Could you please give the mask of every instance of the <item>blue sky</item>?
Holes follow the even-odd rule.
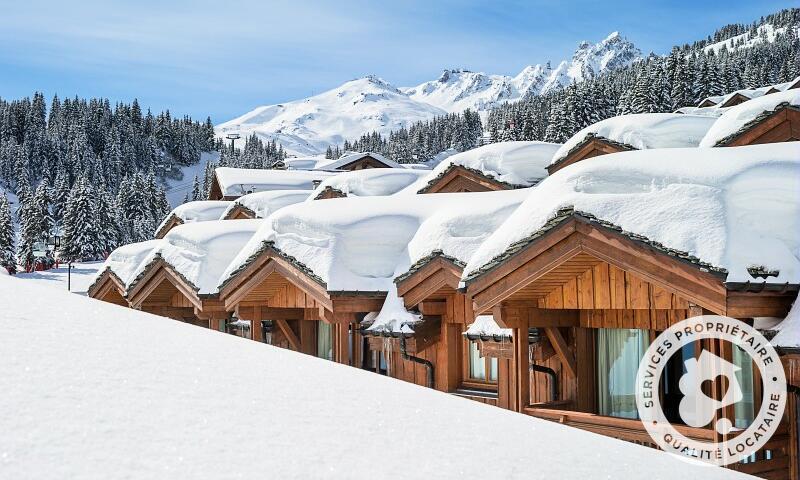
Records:
[[[414,85],[437,77],[443,68],[465,68],[492,73],[515,74],[527,65],[568,58],[581,40],[598,41],[616,29],[646,52],[664,53],[674,44],[701,39],[723,24],[749,21],[795,4],[790,1],[573,1],[369,1],[349,0],[331,1],[297,0],[293,1],[83,0],[79,2],[26,0],[5,3],[0,18],[0,98],[16,98],[40,90],[47,96],[104,96],[116,101],[129,101],[136,96],[144,107],[200,117],[210,115],[217,124],[258,106],[300,98],[332,88],[352,78],[374,73],[398,86]]]

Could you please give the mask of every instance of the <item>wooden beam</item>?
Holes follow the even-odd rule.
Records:
[[[566,371],[575,379],[577,376],[577,369],[574,357],[560,331],[555,327],[545,327],[544,329],[552,345],[558,354]]]
[[[419,304],[419,308],[420,312],[424,315],[433,316],[442,316],[446,315],[447,310],[446,301],[426,301]]]
[[[301,344],[300,340],[294,332],[290,327],[285,319],[274,319],[273,321],[279,328],[287,339],[289,343],[293,350],[297,351],[301,351]]]

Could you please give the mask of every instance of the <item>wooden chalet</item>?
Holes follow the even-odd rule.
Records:
[[[91,298],[123,306],[129,305],[125,297],[126,291],[124,283],[110,268],[105,268],[96,280],[87,291],[87,295]]]
[[[568,152],[567,155],[559,159],[548,166],[547,170],[550,175],[568,166],[583,160],[593,157],[635,149],[628,145],[599,136],[590,133],[577,145]]]
[[[132,283],[127,292],[127,299],[132,308],[216,330],[224,330],[225,322],[229,314],[223,307],[216,295],[199,295],[197,288],[158,255]]]
[[[222,200],[231,201],[252,193],[281,190],[308,190],[309,192],[315,188],[315,181],[320,181],[337,173],[328,171],[308,170],[251,169],[245,169],[226,167],[217,167],[214,173],[209,192],[209,200]]]
[[[359,346],[363,341],[357,329],[358,323],[367,313],[379,310],[385,298],[385,292],[352,292],[328,291],[324,282],[295,260],[285,256],[270,244],[266,244],[245,265],[224,282],[220,289],[220,301],[225,310],[233,312],[238,319],[251,321],[252,339],[338,362],[355,366],[361,364],[363,351]]]
[[[255,212],[249,208],[239,203],[235,203],[231,208],[227,210],[222,220],[238,220],[253,219],[257,218]]]
[[[422,317],[421,322],[412,326],[414,333],[381,332],[365,330],[373,363],[364,366],[389,376],[492,405],[518,411],[516,393],[513,383],[515,376],[510,372],[514,367],[512,352],[513,346],[510,337],[496,338],[497,342],[483,344],[479,338],[469,338],[464,334],[476,316],[468,297],[457,290],[464,264],[437,251],[419,261],[405,274],[395,279],[396,287],[407,309],[419,312]]]
[[[347,194],[338,189],[334,188],[330,186],[326,186],[322,191],[315,196],[314,200],[320,200],[338,198],[342,198],[347,197]]]
[[[705,313],[727,315],[750,323],[754,317],[785,316],[797,295],[798,285],[774,284],[732,284],[725,281],[726,273],[681,252],[674,251],[577,211],[564,210],[528,241],[467,277],[464,290],[474,312],[491,312],[497,324],[512,331],[512,349],[502,346],[482,349],[486,354],[509,359],[509,367],[499,369],[498,385],[509,385],[513,393],[509,408],[520,412],[640,444],[654,446],[636,414],[633,382],[643,352],[658,333],[679,320]],[[792,399],[779,434],[747,463],[733,465],[734,469],[768,478],[798,478],[796,400]],[[678,422],[677,374],[667,377],[661,387],[662,401],[668,415]],[[735,348],[721,342],[704,342],[703,348],[719,354],[751,374],[755,366],[740,360]],[[738,427],[747,426],[760,405],[726,410],[725,415]],[[713,429],[682,427],[682,432],[693,439],[720,439]],[[749,375],[751,380],[744,393],[757,400],[758,376]],[[712,395],[722,398],[721,387],[715,385]],[[699,346],[684,355],[699,356]],[[681,369],[682,361],[678,361],[667,370]],[[505,371],[512,377],[502,380]]]
[[[432,180],[424,187],[417,192],[421,194],[430,193],[478,192],[505,190],[515,188],[520,188],[520,186],[515,186],[498,180],[490,176],[479,170],[456,164],[451,164],[442,173]]]
[[[161,239],[174,228],[184,223],[183,219],[173,213],[171,213],[168,217],[159,227],[154,236],[157,239]]]
[[[774,110],[765,112],[752,121],[742,126],[740,130],[733,134],[718,141],[715,146],[721,146],[730,147],[779,142],[800,141],[800,107],[787,104],[781,104]]]
[[[698,104],[698,107],[708,107],[717,106],[721,108],[725,108],[741,104],[751,99],[751,97],[740,92],[734,92],[727,95],[715,97],[709,97],[705,99]]]
[[[363,152],[361,153],[354,153],[345,155],[334,161],[318,167],[318,169],[323,170],[352,171],[374,168],[403,168],[403,167],[379,154],[371,152]]]

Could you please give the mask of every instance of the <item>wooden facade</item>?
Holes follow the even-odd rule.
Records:
[[[786,105],[762,116],[739,132],[718,142],[717,146],[733,147],[738,146],[795,141],[800,140],[800,108]]]
[[[474,311],[491,311],[500,326],[513,329],[514,355],[518,377],[507,382],[516,386],[517,411],[640,444],[654,446],[639,419],[600,415],[598,400],[598,335],[609,330],[634,329],[654,339],[657,334],[680,320],[705,313],[728,315],[746,322],[757,316],[785,316],[797,294],[796,286],[771,289],[761,286],[756,293],[748,286],[732,286],[724,283],[724,275],[680,257],[676,252],[665,251],[574,214],[568,217],[527,245],[482,274],[467,281],[466,291]],[[778,435],[748,463],[736,464],[730,468],[768,478],[797,478],[798,466],[795,410],[788,409]],[[688,437],[708,440],[720,438],[713,429],[682,427]],[[730,346],[722,342],[707,342],[702,347],[725,357],[731,358]],[[554,399],[552,386],[553,376],[528,370],[531,363],[554,371],[558,389]],[[539,333],[533,341],[526,333],[533,330]]]
[[[515,188],[515,187],[504,182],[501,182],[477,170],[468,168],[458,165],[450,165],[444,172],[419,191],[418,193],[442,193],[465,192],[479,192],[505,190]]]
[[[115,274],[108,268],[103,271],[95,282],[88,288],[87,295],[92,298],[122,306],[129,306],[125,297],[126,291],[123,283],[116,274]]]
[[[362,362],[362,351],[358,346],[364,341],[358,330],[358,323],[366,313],[380,310],[385,298],[385,292],[329,292],[321,282],[271,248],[267,248],[255,259],[226,282],[220,291],[220,301],[227,311],[235,313],[238,318],[250,321],[254,340],[269,343],[303,353],[321,356],[341,363],[357,366]],[[324,345],[327,340],[319,338],[322,333],[330,336],[331,356],[319,351],[320,345]],[[268,325],[270,338],[264,337]]]
[[[232,206],[226,213],[223,220],[238,220],[253,219],[257,218],[256,214],[249,208],[237,203]]]
[[[337,166],[335,170],[346,171],[353,171],[374,168],[392,168],[393,166],[368,153],[364,153],[364,154],[356,156],[357,158]]]
[[[570,165],[589,158],[634,149],[632,147],[600,137],[593,136],[589,136],[564,157],[553,163],[547,167],[549,175],[553,175],[556,172]]]
[[[162,258],[156,258],[132,284],[128,289],[127,300],[132,308],[209,328],[216,330],[222,330],[228,315],[221,302],[214,295],[199,295],[195,288],[191,285],[168,264]]]
[[[170,216],[167,220],[155,234],[155,239],[161,239],[165,237],[172,229],[184,223],[183,219],[174,214],[170,214]]]
[[[343,198],[348,196],[346,194],[340,190],[333,188],[327,185],[313,200],[318,200],[338,198]]]

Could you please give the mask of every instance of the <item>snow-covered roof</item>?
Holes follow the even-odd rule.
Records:
[[[336,173],[317,171],[261,169],[243,169],[227,167],[219,167],[214,171],[223,196],[226,197],[231,196],[236,197],[255,192],[273,190],[289,190],[294,189],[313,190],[313,180],[322,180]]]
[[[403,165],[393,161],[375,152],[357,152],[344,155],[336,160],[318,167],[316,168],[321,168],[325,170],[336,170],[356,161],[368,156],[373,158],[378,161],[391,168],[405,168]]]
[[[506,256],[511,245],[531,239],[562,209],[571,208],[663,245],[667,248],[685,252],[714,267],[727,270],[727,281],[763,281],[750,275],[748,268],[757,267],[780,272],[768,282],[800,284],[800,194],[800,142],[783,143],[724,148],[698,148],[631,151],[606,155],[589,162],[580,162],[542,181],[519,207],[478,249],[464,269],[464,279],[469,279]]]
[[[486,236],[485,225],[490,225],[492,218],[522,199],[525,192],[504,192],[458,193],[443,195],[410,195],[399,201],[396,196],[360,197],[349,197],[291,205],[276,212],[264,221],[262,227],[231,263],[223,276],[224,280],[249,262],[252,256],[262,250],[265,242],[270,242],[274,248],[294,259],[326,285],[329,291],[377,291],[388,292],[395,276],[408,270],[412,262],[437,248],[460,259]]]
[[[479,206],[460,209],[445,209],[421,225],[408,243],[408,258],[398,263],[395,272],[395,280],[412,273],[426,264],[429,259],[436,257],[445,258],[462,268],[479,246],[499,227],[527,196],[529,189],[505,190],[507,191],[449,194],[445,195],[468,195],[471,203]],[[382,331],[411,333],[415,322],[419,321],[418,315],[408,312],[402,300],[397,297],[397,290],[394,284],[389,285],[387,295],[381,310],[374,319],[369,329],[373,331]],[[428,197],[432,195],[421,195],[420,197]],[[433,195],[440,198],[444,195]]]
[[[777,330],[777,334],[772,338],[771,342],[773,346],[778,347],[796,349],[800,349],[800,302],[796,299],[790,311],[784,320],[777,325],[773,330]]]
[[[152,251],[155,246],[159,244],[160,240],[150,240],[146,241],[128,244],[117,248],[110,254],[97,272],[94,278],[90,283],[91,286],[98,281],[104,272],[108,270],[116,276],[126,287],[134,277],[134,272],[148,254]]]
[[[243,207],[253,212],[256,218],[265,218],[275,211],[286,206],[306,200],[309,196],[309,190],[273,190],[248,194],[240,197],[231,203],[220,218],[225,219],[231,211],[238,206]]]
[[[600,138],[635,149],[677,148],[684,147],[696,147],[714,122],[715,118],[707,116],[669,113],[646,113],[617,116],[609,118],[591,125],[581,130],[570,138],[553,156],[550,164],[556,164],[569,155],[575,149],[591,138]]]
[[[722,95],[707,97],[700,102],[700,106],[707,101],[712,103],[715,105],[723,105],[737,95],[741,95],[749,99],[753,99],[764,95],[771,87],[770,86],[754,89],[742,89]]]
[[[774,93],[757,98],[729,108],[722,116],[718,118],[702,139],[700,147],[712,147],[726,142],[729,138],[738,134],[750,127],[754,122],[758,122],[763,116],[771,114],[775,110],[783,105],[800,106],[800,89],[795,89]]]
[[[160,232],[169,222],[173,218],[179,219],[184,223],[201,222],[220,219],[221,216],[231,204],[231,201],[213,200],[208,200],[204,201],[193,201],[182,204],[172,210],[161,223],[155,231]]]
[[[5,355],[0,365],[0,452],[0,477],[11,479],[36,478],[126,478],[139,479],[314,478],[531,478],[531,465],[541,478],[624,478],[632,480],[733,479],[752,478],[738,472],[692,464],[663,452],[462,399],[440,392],[320,359],[133,310],[101,302],[4,275],[0,279],[0,350]],[[389,441],[403,454],[381,456],[380,461],[365,461],[365,444]],[[47,333],[19,325],[38,325],[47,324]]]
[[[718,104],[713,106],[705,107],[693,107],[691,106],[678,108],[674,113],[693,115],[705,116],[717,118],[727,111],[730,107],[720,107]]]
[[[171,230],[151,251],[137,267],[132,275],[135,280],[144,273],[149,265],[160,258],[197,290],[198,294],[213,294],[217,292],[220,276],[227,266],[263,223],[263,220],[249,220],[227,221],[218,220],[181,225]],[[132,280],[132,284],[138,281]]]
[[[560,144],[535,141],[514,141],[493,143],[450,156],[436,166],[427,178],[415,184],[409,188],[409,193],[415,193],[432,184],[447,172],[454,166],[460,166],[477,172],[485,176],[514,187],[528,187],[534,185],[548,174],[546,168],[550,162],[554,153],[559,150]]]
[[[312,201],[329,188],[350,196],[380,196],[391,195],[403,189],[412,183],[428,175],[430,172],[426,170],[401,169],[389,168],[373,168],[346,172],[327,178],[317,188],[308,198]]]
[[[284,159],[284,163],[288,169],[295,170],[315,170],[333,161],[322,156],[312,156],[310,157],[292,157]]]

